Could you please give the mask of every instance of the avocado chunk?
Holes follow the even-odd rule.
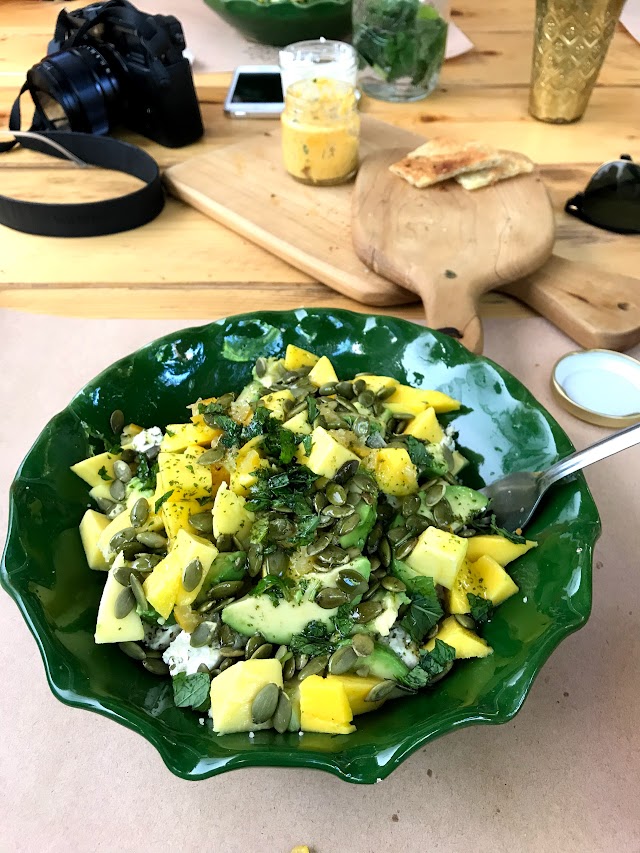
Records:
[[[426,442],[424,445],[429,461],[421,465],[420,470],[420,475],[421,481],[425,478],[429,479],[443,476],[447,474],[453,466],[453,461],[451,457],[451,451],[442,444]]]
[[[242,551],[230,552],[219,553],[212,563],[208,571],[199,593],[196,599],[196,603],[201,603],[206,599],[206,595],[213,585],[225,581],[242,580],[245,574],[246,554],[243,550]]]
[[[394,558],[391,569],[391,573],[406,584],[407,590],[411,595],[415,588],[415,580],[423,576],[407,565],[407,563]]]
[[[456,485],[448,485],[445,490],[444,499],[448,504],[455,519],[463,524],[467,523],[485,510],[488,504],[488,498],[480,492],[468,487]]]
[[[368,667],[370,675],[381,679],[400,680],[404,678],[409,673],[409,668],[395,652],[390,647],[380,643],[375,643],[374,650],[369,656],[360,659],[359,665]]]
[[[324,609],[310,600],[304,600],[300,602],[281,600],[276,605],[269,596],[263,594],[244,598],[227,605],[222,612],[222,621],[239,633],[250,636],[258,632],[262,634],[269,643],[288,644],[294,634],[301,633],[310,621],[320,622],[330,628],[337,609]]]
[[[356,527],[348,533],[340,537],[340,547],[346,550],[352,547],[356,547],[361,551],[364,547],[366,540],[376,521],[376,507],[368,504],[362,501],[357,510],[360,517],[360,521]]]

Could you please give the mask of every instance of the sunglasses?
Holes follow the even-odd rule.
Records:
[[[567,213],[595,226],[610,231],[623,234],[633,234],[640,233],[640,164],[634,163],[629,155],[623,154],[620,159],[603,164],[591,178],[584,192],[576,194],[566,202],[565,209]]]

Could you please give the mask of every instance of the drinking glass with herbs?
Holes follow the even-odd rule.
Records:
[[[436,87],[445,54],[447,34],[448,0],[353,0],[353,44],[366,68],[359,82],[360,88],[371,97],[389,101],[402,102],[419,100],[429,95]]]

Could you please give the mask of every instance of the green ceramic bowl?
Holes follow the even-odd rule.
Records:
[[[268,45],[284,46],[298,41],[323,37],[330,39],[343,39],[351,32],[351,0],[304,0],[304,2],[294,2],[290,0],[272,0],[265,2],[254,0],[204,0],[208,5],[225,20],[249,38]]]
[[[600,529],[597,511],[582,475],[553,488],[528,531],[540,544],[513,566],[520,593],[501,606],[484,633],[495,653],[482,660],[464,662],[433,689],[357,719],[357,732],[349,736],[263,732],[217,737],[190,712],[174,708],[170,681],[153,677],[113,647],[92,643],[103,575],[88,570],[77,527],[88,502],[86,487],[68,468],[90,452],[81,421],[104,433],[111,410],[121,408],[129,419],[148,426],[182,420],[187,402],[245,385],[256,354],[280,354],[290,342],[331,357],[341,377],[364,371],[390,375],[416,386],[440,389],[464,402],[463,410],[449,417],[459,431],[459,443],[471,461],[465,481],[476,486],[512,471],[541,468],[573,450],[570,442],[556,422],[515,378],[487,359],[474,356],[450,338],[398,319],[341,311],[312,309],[240,315],[166,336],[108,367],[48,423],[22,464],[11,490],[9,533],[0,573],[1,583],[17,603],[40,648],[51,690],[63,703],[96,711],[140,733],[156,747],[170,770],[183,778],[200,779],[239,767],[273,765],[323,769],[351,782],[372,783],[386,776],[410,754],[434,738],[471,723],[505,723],[518,712],[538,671],[561,640],[585,623],[590,613],[592,549]]]

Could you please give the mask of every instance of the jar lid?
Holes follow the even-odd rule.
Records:
[[[593,349],[568,353],[557,362],[553,369],[551,383],[555,398],[563,407],[580,419],[601,426],[622,427],[632,425],[640,421],[640,362],[632,357],[615,351],[600,349]]]

